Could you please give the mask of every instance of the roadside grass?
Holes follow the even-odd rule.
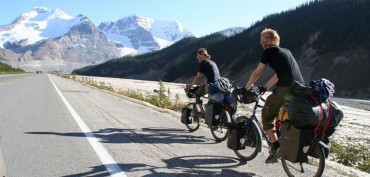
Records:
[[[365,172],[370,173],[370,150],[362,143],[354,143],[349,136],[348,138],[347,136],[347,144],[341,144],[335,141],[332,141],[330,150],[332,154],[331,155],[334,161],[335,161],[346,166],[353,167]]]
[[[0,61],[0,75],[9,74],[17,74],[26,73],[25,71],[19,68],[14,68],[7,64],[1,63]]]
[[[151,94],[143,94],[137,91],[131,90],[114,90],[111,84],[107,84],[104,82],[98,82],[88,77],[82,77],[78,78],[74,75],[65,74],[61,75],[58,75],[64,78],[71,79],[75,81],[80,83],[89,85],[99,89],[105,90],[110,92],[126,96],[135,99],[147,102],[155,106],[180,112],[182,108],[186,106],[186,103],[180,102],[180,98],[178,94],[177,93],[171,101],[171,93],[170,89],[166,89],[162,81],[158,81],[159,87],[158,91],[157,89],[155,93],[156,94],[149,95]]]
[[[11,74],[21,74],[25,72],[0,72],[0,75]]]
[[[17,70],[9,71],[1,71],[0,69],[0,75],[11,74],[22,74],[27,72],[24,71]]]
[[[74,75],[59,75],[62,77],[69,79],[101,89],[129,97],[135,99],[147,102],[155,106],[172,110],[180,112],[182,108],[186,106],[186,103],[180,102],[179,95],[176,93],[174,101],[170,101],[171,94],[170,89],[165,88],[162,81],[158,81],[159,87],[156,94],[150,95],[149,94],[145,95],[137,91],[130,90],[124,91],[123,90],[117,91],[113,89],[111,85],[103,82],[99,82],[99,83],[88,77],[80,77],[79,79]],[[341,144],[333,140],[332,139],[330,151],[331,152],[330,157],[335,161],[346,166],[353,167],[365,172],[370,173],[370,150],[364,145],[359,143],[355,143]],[[347,138],[347,142],[351,142],[351,138]]]

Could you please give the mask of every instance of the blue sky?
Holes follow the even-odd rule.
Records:
[[[149,17],[156,20],[172,21],[176,20],[180,22],[190,29],[197,37],[202,36],[231,27],[239,26],[244,27],[248,27],[253,23],[260,20],[265,16],[271,14],[291,9],[311,0],[1,0],[0,17],[0,25],[5,25],[10,23],[21,14],[28,11],[34,7],[47,7],[51,9],[59,8],[68,14],[75,17],[80,14],[87,16],[96,26],[102,22],[107,21],[116,21],[124,17],[135,14],[145,17]]]

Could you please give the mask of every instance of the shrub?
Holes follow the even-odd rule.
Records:
[[[354,167],[365,172],[370,173],[370,151],[366,146],[359,143],[348,144],[342,145],[336,142],[337,141],[332,141],[331,146],[331,151],[333,154],[333,159],[337,162],[347,166]],[[347,142],[351,142],[350,138],[347,138]]]

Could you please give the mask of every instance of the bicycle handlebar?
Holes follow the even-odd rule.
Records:
[[[185,87],[184,90],[188,98],[195,98],[195,93],[200,86],[201,85],[193,85],[193,86],[189,88]],[[200,97],[207,98],[209,97],[207,97],[204,95],[203,95]]]
[[[244,93],[242,92],[248,92],[248,91],[253,95],[254,93],[256,97],[257,95],[258,99],[256,102],[259,100],[262,100],[264,102],[267,100],[263,98],[262,97],[263,94],[264,96],[265,92],[260,92],[255,89],[254,86],[250,87],[252,88],[248,90],[243,87],[236,86],[235,89],[237,90],[238,96],[237,98],[238,102],[243,103],[239,98],[239,95],[242,94]],[[251,103],[253,103],[252,101]]]

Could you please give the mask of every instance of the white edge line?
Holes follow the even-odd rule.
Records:
[[[78,125],[82,131],[85,135],[90,144],[91,145],[103,164],[109,172],[111,176],[118,177],[127,177],[125,174],[115,161],[109,154],[107,151],[101,144],[95,136],[83,121],[77,113],[62,94],[61,92],[54,83],[48,75],[49,79],[55,88],[57,92],[63,101],[75,120]]]

